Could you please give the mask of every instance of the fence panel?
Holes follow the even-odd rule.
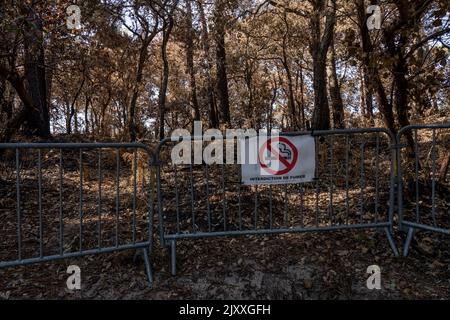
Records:
[[[398,254],[397,249],[392,237],[392,228],[394,193],[394,146],[395,138],[388,130],[376,128],[323,131],[312,132],[316,142],[316,176],[313,182],[305,184],[245,186],[241,184],[240,164],[197,164],[174,165],[170,158],[171,150],[176,143],[167,138],[161,142],[156,153],[159,219],[161,245],[171,247],[171,272],[176,274],[176,241],[182,239],[196,239],[209,237],[312,232],[352,229],[379,229],[385,231],[394,255]],[[303,135],[312,133],[296,133],[291,135]],[[208,144],[201,142],[204,147]]]
[[[400,177],[398,187],[399,219],[401,230],[408,230],[403,253],[407,257],[415,230],[425,230],[450,235],[450,216],[449,212],[450,204],[450,180],[449,173],[450,151],[450,123],[445,124],[425,125],[412,125],[401,129],[397,135],[398,151],[398,165]]]
[[[151,286],[152,278],[149,258],[152,247],[153,212],[152,177],[150,173],[153,157],[147,146],[137,143],[9,143],[0,145],[0,268],[131,249],[139,249],[143,255],[147,277]]]

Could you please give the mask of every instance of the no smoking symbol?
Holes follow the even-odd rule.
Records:
[[[293,145],[291,141],[284,137],[269,138],[262,146],[259,151],[259,161],[261,168],[268,173],[272,175],[283,175],[291,171],[295,166],[297,162],[298,158],[298,152],[297,148]],[[274,167],[274,163],[276,164]]]

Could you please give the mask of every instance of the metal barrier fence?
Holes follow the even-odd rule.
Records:
[[[450,235],[450,216],[449,212],[450,204],[450,180],[448,172],[450,157],[450,123],[445,124],[423,125],[413,125],[402,128],[397,134],[399,179],[398,188],[398,203],[400,230],[408,230],[403,253],[407,257],[414,232],[418,229]],[[408,135],[412,141],[407,140]]]
[[[150,286],[152,282],[152,273],[149,258],[152,249],[153,207],[151,164],[153,157],[148,147],[139,143],[0,143],[0,268],[30,264],[68,258],[133,249],[138,249],[142,252],[147,276]]]
[[[415,230],[419,229],[450,235],[449,195],[450,183],[448,172],[450,157],[450,124],[410,126],[401,129],[396,137],[388,130],[380,128],[335,130],[283,134],[287,136],[314,135],[316,147],[316,169],[314,182],[300,184],[247,186],[241,183],[240,165],[231,163],[212,165],[201,164],[175,165],[170,161],[170,150],[176,142],[166,139],[160,142],[154,155],[148,146],[138,143],[0,143],[0,268],[16,266],[130,249],[140,250],[143,254],[146,273],[151,286],[152,273],[149,259],[153,244],[154,187],[156,183],[160,243],[171,249],[171,273],[176,274],[176,244],[178,240],[236,236],[318,232],[361,229],[371,229],[384,231],[395,256],[399,254],[392,236],[394,205],[397,199],[400,229],[408,231],[403,254],[407,255]],[[156,168],[156,181],[151,173]]]
[[[170,246],[171,254],[171,273],[176,274],[176,241],[183,239],[195,239],[211,237],[331,231],[354,229],[371,229],[384,230],[394,254],[399,255],[392,236],[394,200],[394,190],[395,138],[389,130],[378,128],[318,131],[312,133],[315,138],[316,148],[316,179],[311,183],[275,186],[246,186],[241,184],[240,165],[232,164],[210,165],[174,165],[170,160],[170,150],[174,143],[169,138],[161,141],[156,152],[158,205],[160,241],[163,246]],[[311,134],[311,133],[291,133],[290,136]]]

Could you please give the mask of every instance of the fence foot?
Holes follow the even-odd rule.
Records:
[[[147,276],[148,282],[150,288],[152,287],[153,279],[152,270],[149,259],[149,251],[147,248],[143,248],[142,250],[143,260],[144,258],[145,271]]]
[[[404,245],[403,256],[406,257],[408,255],[411,242],[413,238],[414,234],[414,228],[410,227],[408,231],[407,237]]]
[[[171,240],[170,245],[170,252],[171,250],[170,257],[170,268],[172,276],[175,276],[176,274],[176,240]]]
[[[396,245],[391,232],[389,229],[390,228],[385,228],[385,230],[388,240],[390,246],[394,254],[394,256],[398,257],[399,256],[399,252]]]

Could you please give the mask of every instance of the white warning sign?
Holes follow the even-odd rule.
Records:
[[[315,171],[315,142],[313,136],[295,136],[289,137],[285,136],[265,137],[260,136],[258,140],[258,155],[257,164],[242,164],[241,168],[242,178],[242,183],[246,185],[279,184],[289,184],[309,182],[314,179]],[[251,153],[251,144],[245,146],[247,154]]]

